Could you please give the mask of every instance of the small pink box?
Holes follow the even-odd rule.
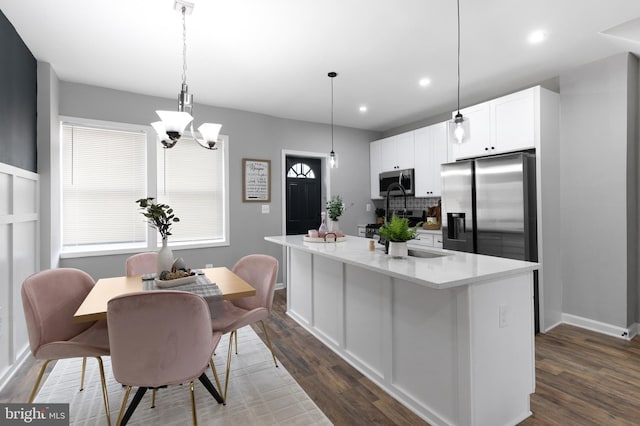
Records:
[[[318,230],[308,230],[308,233],[309,237],[314,238],[318,238],[319,236]]]

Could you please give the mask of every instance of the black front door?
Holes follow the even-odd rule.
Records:
[[[312,158],[287,156],[286,161],[286,235],[306,234],[309,229],[318,229],[321,219],[320,215],[321,211],[321,160]]]

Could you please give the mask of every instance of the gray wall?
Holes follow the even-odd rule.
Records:
[[[637,79],[637,59],[631,55],[621,54],[582,66],[560,76],[561,115],[560,179],[562,207],[561,211],[562,247],[563,312],[625,328],[637,319],[637,295],[629,300],[629,294],[637,294],[636,267],[630,268],[629,262],[637,263],[637,216],[636,212],[637,194],[633,168],[637,168],[635,148],[630,156],[629,148],[636,146],[635,125],[627,120],[636,115],[637,86],[629,84],[630,78]]]
[[[230,246],[202,249],[176,250],[173,255],[183,257],[188,264],[195,267],[201,267],[208,263],[230,267],[242,256],[251,253],[266,253],[282,259],[281,247],[263,241],[264,236],[282,234],[281,153],[283,149],[313,152],[328,152],[330,148],[330,126],[321,124],[283,119],[243,111],[197,105],[193,112],[197,122],[218,122],[223,124],[221,133],[229,135],[230,187]],[[369,142],[379,137],[378,133],[348,128],[336,127],[334,145],[340,161],[340,168],[331,171],[331,190],[333,194],[341,194],[348,208],[340,222],[341,229],[354,236],[357,223],[369,223],[373,221],[373,212],[366,212],[365,207],[369,202]],[[176,101],[74,83],[60,82],[60,115],[145,125],[157,119],[154,111],[158,109],[176,109]],[[241,172],[242,158],[270,159],[272,166],[272,194],[269,215],[261,214],[261,203],[242,203]],[[62,259],[61,266],[77,267],[86,271],[96,278],[124,273],[124,262],[126,255],[106,256]]]
[[[0,10],[0,126],[2,133],[0,140],[0,162],[36,173],[36,113],[37,109],[36,61],[30,51],[5,15]]]

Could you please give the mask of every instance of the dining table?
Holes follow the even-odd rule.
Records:
[[[143,278],[140,274],[136,276],[123,276],[99,279],[74,314],[74,321],[80,323],[107,319],[107,305],[109,300],[120,295],[134,292],[143,291]],[[244,280],[226,267],[203,268],[201,271],[212,284],[216,284],[220,290],[225,301],[245,297],[256,296],[256,290]],[[181,290],[179,285],[168,290]]]

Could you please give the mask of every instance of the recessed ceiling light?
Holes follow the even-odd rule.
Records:
[[[430,79],[425,77],[419,80],[419,85],[422,87],[426,87],[430,85],[431,84],[431,80]]]
[[[540,43],[546,39],[547,33],[542,30],[538,30],[531,32],[528,37],[528,42],[531,44],[536,44]]]
[[[367,106],[363,105],[359,107],[359,111],[362,113],[368,112],[366,111],[368,110]]]

